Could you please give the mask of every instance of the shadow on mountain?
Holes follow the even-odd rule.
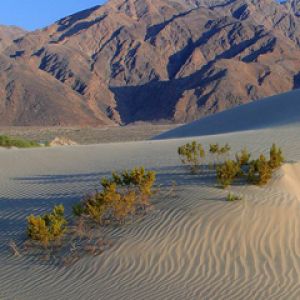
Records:
[[[92,13],[101,7],[101,5],[99,5],[91,8],[72,15],[62,19],[57,22],[59,23],[57,23],[59,26],[57,30],[59,32],[63,31],[74,24],[75,23],[80,20],[88,18]]]
[[[61,35],[57,41],[58,43],[66,38],[76,34],[77,33],[83,30],[85,30],[100,22],[106,18],[108,16],[104,15],[102,16],[100,16],[95,19],[91,21],[87,21],[78,23],[76,24],[71,28],[63,34]]]
[[[192,12],[198,9],[199,8],[194,8],[196,9],[191,9],[185,12],[175,15],[171,18],[167,20],[164,22],[150,26],[147,30],[145,37],[145,41],[148,40],[149,40],[152,42],[156,35],[157,35],[167,26],[175,20],[182,17],[186,16]]]
[[[212,82],[221,80],[225,76],[227,71],[225,69],[217,70],[211,70],[211,64],[207,64],[198,71],[191,75],[183,78],[180,78],[167,81],[152,81],[143,85],[122,87],[112,86],[109,88],[114,94],[117,104],[117,108],[120,113],[123,122],[127,124],[128,123],[136,121],[148,121],[168,119],[173,117],[175,107],[178,101],[182,96],[185,91],[197,88],[198,87],[204,87]]]

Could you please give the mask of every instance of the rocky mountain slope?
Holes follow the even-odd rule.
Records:
[[[165,120],[179,122],[186,122],[250,101],[300,87],[300,25],[298,0],[281,4],[273,0],[111,0],[106,5],[94,7],[65,18],[42,30],[29,33],[14,41],[13,45],[7,47],[0,58],[0,109],[1,124],[67,125],[78,124],[96,125]]]
[[[14,39],[20,38],[21,36],[25,35],[26,31],[18,27],[14,26],[6,26],[0,25],[0,51],[1,51],[10,45]]]

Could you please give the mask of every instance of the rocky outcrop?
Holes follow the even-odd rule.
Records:
[[[98,6],[65,18],[42,30],[29,33],[13,42],[4,52],[6,63],[13,69],[1,68],[0,75],[7,80],[1,91],[0,105],[4,124],[66,124],[75,123],[92,125],[129,123],[139,121],[162,121],[187,122],[234,106],[295,88],[300,87],[300,22],[298,18],[298,1],[290,1],[282,5],[274,0],[112,0],[103,6]],[[28,108],[33,102],[38,104],[34,110]],[[14,103],[14,115],[7,103]],[[61,117],[53,118],[53,110]],[[3,117],[8,114],[9,118]]]

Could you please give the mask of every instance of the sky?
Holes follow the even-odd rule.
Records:
[[[15,25],[23,28],[27,30],[33,30],[47,26],[60,19],[73,13],[98,5],[103,4],[105,0],[1,0],[0,11],[0,25]]]

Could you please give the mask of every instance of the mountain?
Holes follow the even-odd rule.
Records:
[[[187,122],[254,100],[300,87],[300,25],[298,1],[291,1],[281,4],[273,0],[112,0],[106,4],[89,9],[67,17],[44,29],[29,33],[22,37],[14,40],[13,44],[6,48],[0,61],[1,91],[1,124],[50,125],[64,124],[68,125],[79,124],[95,125],[110,124],[126,124],[138,121],[162,121]]]

